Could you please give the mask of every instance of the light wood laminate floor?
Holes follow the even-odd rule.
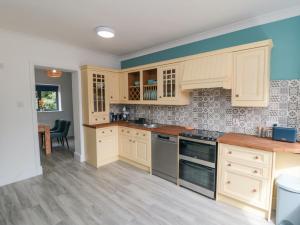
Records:
[[[157,225],[242,225],[261,225],[272,224],[250,214],[246,214],[237,209],[206,198],[193,192],[146,173],[123,162],[116,162],[105,166],[97,170],[85,164],[74,161],[71,154],[66,151],[54,151],[51,156],[43,159],[44,175],[6,186],[0,188],[0,224],[29,225],[93,225],[97,224],[110,225]]]

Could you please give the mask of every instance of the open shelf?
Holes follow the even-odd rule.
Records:
[[[143,100],[157,100],[157,70],[156,68],[154,69],[144,70],[143,73]]]
[[[138,71],[134,72],[128,73],[128,94],[129,100],[140,100],[141,98],[140,80],[140,73],[141,72]]]

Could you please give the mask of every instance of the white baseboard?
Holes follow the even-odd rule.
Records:
[[[79,161],[80,162],[85,162],[86,161],[84,155],[81,154],[77,152],[74,152],[74,156],[75,160]]]

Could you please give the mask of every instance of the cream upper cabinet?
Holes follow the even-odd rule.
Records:
[[[92,124],[105,123],[109,121],[108,114],[109,110],[108,87],[108,79],[109,73],[106,71],[91,69],[84,67],[81,72],[82,74],[82,89],[83,111],[83,122],[87,124]]]
[[[119,83],[119,96],[121,97],[119,97],[121,102],[126,101],[128,101],[128,74],[126,73],[122,73],[120,74]]]
[[[184,64],[184,69],[183,78],[181,84],[183,90],[203,88],[213,88],[220,87],[230,89],[231,87],[231,80],[232,74],[233,60],[232,53],[221,53],[223,54],[208,55],[185,61]]]
[[[120,73],[114,72],[110,72],[108,76],[108,97],[110,102],[113,103],[118,103],[120,100]]]
[[[188,104],[189,102],[189,97],[187,92],[182,92],[180,84],[182,79],[182,63],[175,63],[173,64],[165,65],[160,67],[158,71],[157,82],[158,86],[157,89],[158,100],[160,103],[167,104],[171,104],[171,105],[175,103],[179,105],[182,104]]]
[[[264,107],[268,106],[269,98],[269,87],[270,79],[269,75],[270,47],[262,47],[241,51],[235,52],[233,56],[234,60],[233,78],[232,99],[232,106],[253,107]]]

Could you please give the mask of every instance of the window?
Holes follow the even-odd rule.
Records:
[[[58,111],[60,110],[59,103],[59,86],[55,85],[50,85],[38,84],[40,85],[36,85],[36,105],[37,111]]]

